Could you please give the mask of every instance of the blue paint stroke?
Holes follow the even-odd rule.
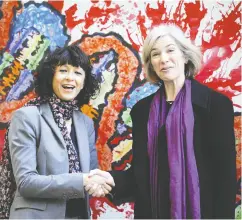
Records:
[[[34,78],[31,71],[27,70],[22,70],[20,74],[20,76],[18,80],[12,87],[7,96],[6,101],[9,102],[12,100],[19,100],[24,93],[28,90],[28,88],[32,87],[34,83]]]
[[[106,70],[107,68],[108,70],[108,65],[111,63],[115,62],[114,60],[114,56],[115,56],[113,51],[109,51],[108,53],[101,55],[103,56],[98,59],[97,56],[99,55],[95,56],[98,61],[98,63],[95,62],[92,64],[93,68],[92,72],[96,77],[96,78],[102,82],[103,82],[102,77],[102,72]]]
[[[37,34],[38,35],[40,34],[39,31],[32,27],[28,28],[30,29],[25,29],[25,28],[21,30],[13,36],[13,39],[9,46],[9,50],[10,54],[14,55],[17,50],[20,49],[24,48],[23,43],[26,41],[28,41],[28,39],[33,37],[33,36]]]
[[[27,4],[25,5],[22,13],[16,16],[15,20],[13,24],[12,31],[11,35],[13,36],[18,33],[25,29],[35,28],[40,34],[45,36],[46,37],[51,41],[50,48],[52,51],[58,46],[63,47],[66,43],[68,39],[68,37],[65,33],[65,27],[62,25],[60,13],[56,12],[57,11],[52,10],[45,5],[41,5],[32,3],[33,4]]]
[[[126,131],[127,129],[125,125],[125,124],[118,123],[117,126],[117,130],[120,135]]]
[[[139,87],[134,90],[129,96],[130,97],[126,99],[126,104],[127,108],[131,108],[140,100],[154,93],[158,90],[159,87],[148,82],[146,82],[146,83]]]

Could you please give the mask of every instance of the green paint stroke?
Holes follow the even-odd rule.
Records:
[[[242,218],[241,213],[241,205],[238,205],[235,210],[235,219],[240,219],[241,220],[241,216]]]
[[[127,126],[132,127],[132,122],[130,114],[131,109],[129,108],[125,110],[122,115],[122,119]]]
[[[10,66],[14,60],[14,58],[10,53],[6,52],[3,54],[3,60],[1,64],[0,65],[0,76],[2,75],[3,71],[5,68]]]
[[[50,41],[48,39],[44,39],[42,43],[37,46],[39,47],[37,51],[36,52],[35,56],[34,56],[30,59],[28,65],[27,63],[27,68],[32,71],[36,69],[41,59],[42,59],[45,52],[49,46],[50,45]]]

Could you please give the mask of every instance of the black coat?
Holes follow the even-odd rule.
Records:
[[[195,80],[192,80],[192,102],[195,122],[194,127],[194,147],[200,183],[200,192],[201,218],[234,218],[235,208],[236,186],[236,158],[234,130],[234,116],[232,102],[225,96],[206,87]],[[132,108],[131,113],[133,128],[132,134],[133,138],[133,158],[131,168],[126,171],[111,171],[113,177],[116,185],[112,192],[114,196],[114,201],[127,201],[128,198],[133,198],[135,203],[134,214],[134,218],[151,218],[150,190],[149,175],[149,160],[147,150],[147,125],[151,102],[154,96],[154,93],[136,103],[136,105]]]

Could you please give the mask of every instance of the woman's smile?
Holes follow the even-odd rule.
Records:
[[[57,66],[53,79],[53,90],[56,95],[61,99],[65,101],[69,101],[75,99],[76,97],[82,89],[84,85],[85,77],[85,71],[80,67],[76,67],[68,64],[60,66]]]

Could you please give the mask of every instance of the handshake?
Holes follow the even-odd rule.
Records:
[[[93,170],[91,170],[89,174],[84,174],[83,177],[83,182],[85,189],[88,193],[90,195],[94,197],[104,197],[108,194],[109,194],[112,189],[115,185],[114,180],[110,173],[97,169]]]

